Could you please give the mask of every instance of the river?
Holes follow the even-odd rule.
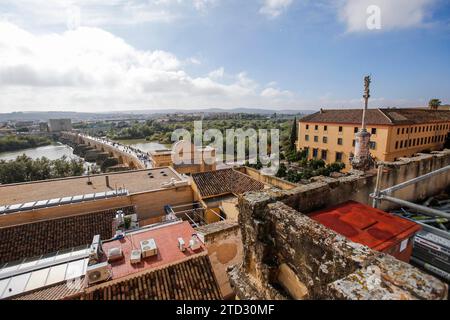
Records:
[[[144,139],[136,139],[132,140],[118,140],[117,142],[121,143],[121,144],[129,146],[135,148],[144,152],[149,152],[159,150],[163,150],[168,148],[171,149],[171,146],[158,143],[159,142],[150,142]]]
[[[81,159],[81,158],[73,154],[73,149],[70,147],[61,143],[56,143],[50,145],[34,148],[21,150],[17,151],[0,153],[0,160],[14,160],[18,156],[24,154],[33,159],[42,158],[40,157],[45,157],[51,160],[59,159],[65,155],[69,159]]]

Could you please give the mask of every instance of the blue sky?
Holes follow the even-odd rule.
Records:
[[[349,108],[361,106],[362,77],[370,72],[373,76],[372,107],[396,106],[400,107],[425,105],[430,98],[438,97],[445,103],[450,103],[450,8],[448,0],[147,0],[49,0],[44,2],[29,0],[3,0],[0,5],[0,69],[0,112],[32,110],[55,110],[102,111],[169,108],[258,107],[277,109]],[[368,30],[366,22],[371,15],[365,10],[374,3],[380,10],[380,29]]]

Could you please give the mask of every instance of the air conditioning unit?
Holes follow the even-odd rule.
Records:
[[[99,261],[103,254],[102,246],[101,244],[100,235],[95,235],[93,238],[93,240],[89,250],[89,260],[94,262],[98,262]]]
[[[189,242],[189,246],[191,250],[195,251],[201,248],[201,244],[199,239],[198,238],[196,234],[193,234]]]
[[[145,258],[154,256],[158,254],[156,243],[154,239],[148,239],[150,240],[145,240],[140,242],[142,254],[142,257]]]
[[[116,261],[123,259],[123,253],[121,248],[120,247],[116,247],[108,250],[108,260],[109,262]]]
[[[136,264],[141,262],[141,254],[142,254],[141,250],[133,250],[131,253],[130,259],[130,263],[132,264]]]
[[[187,249],[185,247],[185,243],[183,239],[183,238],[178,238],[178,246],[181,252],[183,252]]]
[[[106,262],[102,263],[101,263],[90,266],[88,266],[86,271],[86,275],[88,282],[88,284],[93,284],[105,281],[109,279],[111,273],[110,272],[110,265]]]

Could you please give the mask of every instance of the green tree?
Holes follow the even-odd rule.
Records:
[[[295,116],[293,123],[290,136],[290,143],[289,147],[291,152],[296,150],[297,132],[297,120]]]
[[[287,169],[285,164],[283,163],[281,163],[278,170],[276,174],[276,177],[282,178],[286,176],[287,172]]]
[[[73,176],[77,176],[82,175],[84,171],[82,160],[72,160],[69,162],[64,156],[62,159],[50,160],[44,157],[33,160],[25,155],[21,155],[14,160],[7,161],[3,160],[0,161],[0,183],[5,184],[26,182]]]

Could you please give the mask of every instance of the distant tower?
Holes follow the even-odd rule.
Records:
[[[362,171],[366,171],[374,167],[374,162],[370,154],[370,140],[371,134],[367,131],[366,124],[366,114],[368,107],[368,103],[370,96],[370,91],[371,77],[367,75],[364,79],[365,90],[364,92],[365,106],[363,111],[362,120],[362,127],[360,131],[356,134],[355,153],[353,158],[351,161],[353,169]]]

